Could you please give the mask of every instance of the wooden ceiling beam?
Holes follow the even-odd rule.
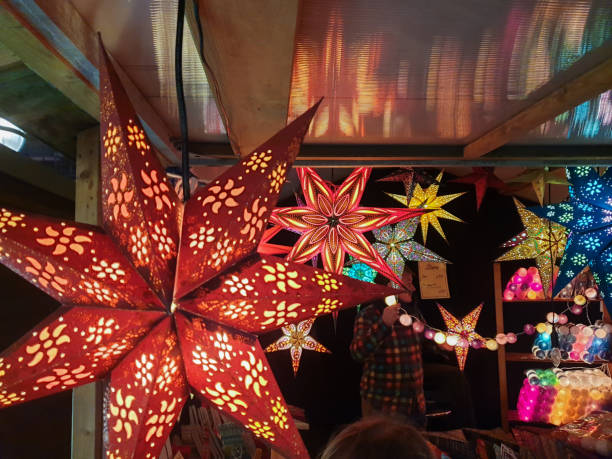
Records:
[[[21,155],[0,144],[0,171],[24,182],[44,190],[50,193],[70,200],[74,200],[75,193],[74,186],[74,181],[59,174],[49,167]]]
[[[99,99],[98,95],[99,79],[97,67],[98,55],[98,43],[96,34],[85,21],[70,1],[29,0],[8,0],[0,3],[0,42],[35,72],[61,92],[79,107],[96,119],[99,119]],[[180,155],[170,140],[170,131],[161,118],[119,64],[114,61],[119,76],[154,146],[168,159],[175,162]]]
[[[526,108],[464,147],[464,157],[468,159],[478,158],[525,134],[545,122],[584,102],[593,98],[612,87],[612,57],[608,57],[604,61],[592,66],[586,71],[550,90]],[[572,67],[581,68],[583,63],[591,60],[591,56],[586,56],[565,72],[573,73]]]
[[[199,14],[202,25],[204,49],[206,59],[214,74],[216,82],[208,75],[219,108],[226,127],[231,144],[236,154],[247,154],[286,125],[287,119],[297,17],[299,6],[299,0],[244,1],[240,0],[199,0]],[[192,9],[187,11],[187,19],[195,44],[199,43],[199,32]]]

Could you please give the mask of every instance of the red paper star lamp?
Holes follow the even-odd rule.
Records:
[[[356,168],[339,187],[326,182],[311,168],[296,168],[301,183],[306,202],[305,206],[274,209],[270,221],[284,228],[300,232],[301,236],[287,256],[288,260],[304,263],[318,253],[322,255],[323,267],[328,271],[341,274],[346,252],[395,282],[401,285],[401,281],[363,235],[364,232],[420,215],[429,211],[422,209],[362,207],[358,206],[371,171],[371,168]]]
[[[438,304],[438,307],[446,325],[448,332],[458,335],[460,338],[464,338],[467,344],[462,346],[458,344],[454,347],[459,367],[461,371],[463,371],[466,363],[469,347],[476,341],[484,342],[483,338],[474,331],[483,305],[481,304],[473,310],[460,321],[458,320],[443,307]]]
[[[325,353],[331,353],[328,349],[313,338],[309,334],[315,319],[315,317],[296,324],[291,324],[282,328],[283,336],[276,341],[265,348],[265,353],[290,349],[294,376],[297,375],[303,349],[311,350],[316,352]]]
[[[63,391],[94,380],[109,377],[104,419],[106,457],[157,458],[190,392],[219,408],[287,457],[308,456],[254,333],[267,331],[341,308],[388,295],[391,289],[370,285],[366,288],[356,280],[255,253],[289,166],[294,161],[316,105],[186,202],[182,213],[174,190],[170,186],[104,49],[100,58],[102,209],[104,231],[94,226],[17,213],[5,209],[0,212],[0,261],[65,305],[0,355],[0,407],[8,406]]]
[[[471,174],[451,180],[448,182],[471,184],[475,186],[477,209],[478,211],[487,189],[490,188],[499,189],[503,189],[505,186],[504,182],[494,175],[494,167],[472,167],[473,172]]]

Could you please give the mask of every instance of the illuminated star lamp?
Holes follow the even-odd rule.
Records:
[[[531,184],[540,205],[543,205],[546,184],[563,185],[569,185],[562,168],[556,169],[551,171],[548,167],[541,169],[528,169],[523,173],[506,181],[513,183],[524,183]]]
[[[297,168],[306,203],[304,206],[281,208],[274,209],[270,221],[287,229],[300,232],[301,236],[287,256],[287,259],[302,264],[320,252],[325,270],[335,273],[341,273],[344,265],[345,254],[348,253],[358,260],[370,266],[383,275],[401,285],[401,282],[362,233],[396,222],[421,215],[427,211],[423,209],[360,207],[359,204],[372,168],[356,168],[339,187],[326,182],[311,168]]]
[[[538,216],[549,219],[571,230],[560,266],[558,279],[553,289],[553,297],[588,265],[591,270],[599,288],[601,296],[609,309],[612,303],[612,169],[608,169],[601,177],[595,168],[587,167],[567,168],[567,178],[571,184],[569,201],[529,209]]]
[[[108,57],[102,48],[100,60],[101,142],[101,200],[104,231],[94,226],[2,210],[0,214],[0,261],[64,305],[0,356],[0,406],[5,407],[62,391],[109,376],[104,415],[104,448],[108,457],[158,457],[190,391],[212,404],[286,456],[305,457],[306,452],[255,334],[398,292],[380,285],[364,285],[356,280],[255,253],[288,168],[295,159],[316,105],[186,202],[181,220],[176,194],[170,186]]]
[[[303,349],[324,353],[331,353],[328,349],[313,338],[309,334],[315,319],[315,317],[295,324],[291,324],[281,328],[283,336],[276,341],[265,348],[266,353],[290,349],[294,376],[296,376],[299,366]]]
[[[374,283],[377,275],[377,271],[372,268],[364,263],[359,262],[354,259],[349,259],[349,262],[343,268],[343,274],[346,276],[366,282]]]
[[[382,182],[402,182],[404,186],[405,194],[408,202],[411,199],[413,192],[415,181],[424,185],[440,184],[428,174],[410,167],[405,167],[376,181]]]
[[[500,190],[506,187],[505,186],[504,182],[494,175],[494,167],[474,167],[471,174],[448,181],[450,182],[457,183],[472,184],[474,185],[476,194],[477,210],[479,210],[481,204],[487,189],[492,188]]]
[[[401,222],[395,225],[389,225],[373,231],[376,241],[373,246],[380,254],[397,276],[401,278],[405,265],[405,261],[422,261],[440,263],[448,263],[448,260],[441,257],[425,247],[413,240],[419,221],[418,219],[409,219]]]
[[[405,196],[391,193],[386,193],[391,197],[405,205],[414,208],[430,209],[429,213],[424,214],[420,216],[421,229],[424,243],[426,244],[429,224],[431,224],[447,243],[446,237],[439,221],[440,218],[461,222],[463,221],[442,208],[446,204],[466,193],[458,193],[442,196],[438,196],[439,184],[443,176],[443,172],[440,172],[436,178],[436,183],[431,185],[424,190],[420,184],[416,184],[410,202]]]
[[[455,345],[454,348],[460,370],[463,371],[466,363],[468,351],[470,346],[474,346],[475,342],[481,343],[485,340],[474,331],[482,308],[482,303],[478,306],[467,315],[460,321],[439,304],[437,304],[446,326],[449,333],[452,333],[465,340],[464,345]]]
[[[565,227],[539,217],[525,207],[521,202],[514,198],[514,202],[524,227],[524,231],[503,244],[502,247],[513,247],[507,252],[495,260],[502,261],[528,259],[535,259],[545,295],[549,295],[551,286],[553,282],[554,267],[557,260],[563,255],[567,240]]]

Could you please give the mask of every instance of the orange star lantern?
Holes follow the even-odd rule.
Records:
[[[276,341],[265,348],[265,352],[273,352],[283,350],[290,349],[293,370],[295,376],[297,374],[303,349],[324,353],[331,353],[328,349],[313,338],[309,334],[315,319],[314,317],[296,324],[290,324],[282,328],[283,336]]]
[[[468,351],[470,346],[476,347],[483,343],[484,339],[474,331],[482,308],[481,304],[459,321],[442,306],[438,303],[438,307],[446,325],[449,334],[456,334],[459,338],[458,344],[454,346],[460,371],[463,371],[466,363]],[[477,341],[478,344],[474,345]]]
[[[288,457],[308,456],[255,334],[390,294],[391,289],[362,282],[255,252],[288,169],[296,156],[316,105],[198,193],[182,209],[168,182],[108,57],[102,48],[100,63],[102,207],[103,228],[2,210],[0,229],[0,261],[64,305],[0,356],[0,408],[63,391],[109,376],[105,407],[105,456],[112,457],[157,458],[191,391],[225,413]]]
[[[287,256],[288,259],[302,264],[321,252],[324,269],[341,274],[346,252],[395,282],[401,285],[401,281],[363,235],[364,232],[426,213],[424,209],[360,207],[359,204],[372,168],[356,168],[339,187],[326,182],[311,168],[298,168],[297,172],[302,186],[306,202],[305,206],[274,209],[270,221],[284,228],[300,232],[301,236]]]

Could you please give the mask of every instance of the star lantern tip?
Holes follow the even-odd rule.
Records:
[[[109,377],[105,416],[105,454],[116,457],[157,457],[190,391],[212,404],[274,448],[291,458],[308,456],[257,339],[255,330],[269,329],[364,302],[359,293],[366,291],[369,302],[388,295],[392,288],[364,289],[358,281],[255,253],[289,164],[294,160],[316,106],[297,119],[189,201],[182,216],[176,197],[105,51],[101,48],[100,70],[101,120],[101,205],[104,231],[94,226],[0,209],[0,262],[64,304],[11,347],[0,354],[0,409]],[[209,309],[189,307],[205,296]],[[288,304],[284,289],[299,291]],[[258,324],[248,330],[241,326],[246,322]],[[247,281],[241,276],[250,269]]]
[[[455,316],[438,303],[436,303],[446,325],[448,333],[452,333],[464,339],[468,346],[455,346],[455,351],[460,371],[464,370],[467,359],[467,355],[470,347],[474,341],[482,341],[483,339],[480,335],[475,332],[476,325],[484,303],[479,304],[479,305],[459,321]]]

